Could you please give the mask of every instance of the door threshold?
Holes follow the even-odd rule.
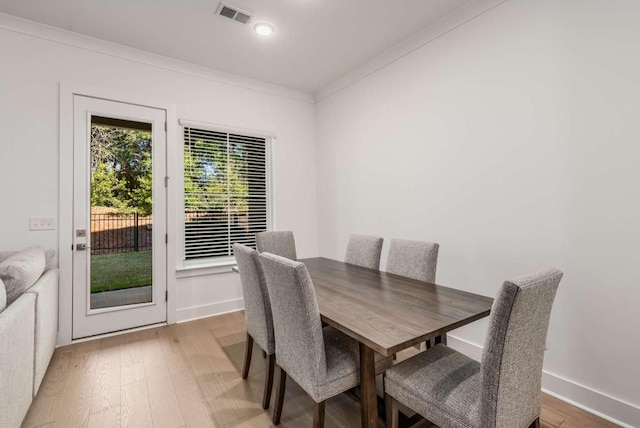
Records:
[[[77,339],[72,339],[70,344],[74,344],[116,336],[134,332],[146,330],[169,325],[167,322],[160,322],[162,323],[157,323],[123,330],[91,336],[81,338]]]

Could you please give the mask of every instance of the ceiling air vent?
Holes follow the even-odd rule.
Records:
[[[244,24],[248,24],[252,20],[253,16],[250,12],[243,11],[236,7],[224,3],[220,3],[216,13],[221,16],[225,17]]]

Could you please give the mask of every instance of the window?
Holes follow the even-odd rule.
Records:
[[[255,233],[271,229],[270,164],[270,139],[268,138],[184,126],[184,260],[196,262],[211,261],[230,261],[233,254],[232,244],[237,242],[255,248]]]

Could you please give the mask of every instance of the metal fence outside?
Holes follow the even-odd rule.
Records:
[[[144,251],[152,249],[152,215],[146,216],[141,216],[137,213],[124,215],[115,213],[99,214],[91,214],[91,254],[106,254]]]

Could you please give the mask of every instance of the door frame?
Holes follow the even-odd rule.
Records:
[[[151,108],[128,103],[109,101],[98,98],[74,95],[74,238],[76,250],[73,255],[73,340],[148,325],[166,324],[167,318],[166,302],[167,258],[165,238],[167,221],[166,188],[166,110]],[[93,121],[95,116],[99,116],[149,125],[152,142],[149,151],[153,172],[152,177],[153,218],[151,254],[152,262],[151,300],[132,304],[117,304],[104,307],[91,308],[93,296],[91,290],[93,279],[91,274],[95,266],[92,262],[102,256],[93,253],[93,230],[91,194],[91,167],[93,163],[93,155],[90,149]],[[77,231],[83,230],[92,232],[82,237],[77,237]],[[85,251],[78,251],[78,244],[85,244]]]
[[[74,154],[73,150],[74,116],[73,100],[75,95],[90,97],[154,108],[166,111],[167,128],[166,133],[166,158],[168,181],[167,194],[167,235],[168,233],[166,272],[168,297],[167,302],[167,324],[176,323],[176,285],[175,264],[177,236],[178,213],[176,207],[180,205],[176,197],[179,193],[175,187],[179,180],[175,179],[179,176],[179,128],[177,122],[175,104],[169,101],[117,89],[96,87],[73,82],[60,82],[59,129],[59,216],[58,221],[59,235],[58,258],[60,274],[59,285],[59,297],[58,346],[72,343],[73,286],[72,282],[73,274],[73,206]]]

